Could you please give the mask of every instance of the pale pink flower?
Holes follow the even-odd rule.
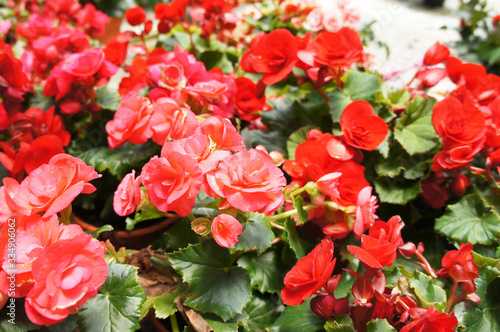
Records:
[[[221,214],[214,218],[212,225],[212,234],[215,240],[220,246],[228,248],[232,246],[238,242],[238,237],[242,232],[243,228],[240,222],[235,218],[227,214]]]

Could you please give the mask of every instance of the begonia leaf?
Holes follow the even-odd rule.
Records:
[[[452,239],[461,243],[465,243],[469,242],[474,244],[478,243],[488,245],[497,242],[500,234],[500,217],[495,213],[491,211],[491,207],[477,194],[470,194],[465,196],[458,202],[447,207],[445,214],[436,220],[435,229],[441,232]]]
[[[107,147],[97,146],[99,147],[93,147],[83,151],[75,150],[71,154],[76,157],[83,160],[86,164],[95,167],[96,171],[101,173],[107,170],[113,175],[122,178],[133,169],[141,167],[155,155],[158,153],[158,146],[151,142],[141,145],[135,145],[128,143],[119,148],[111,150]]]
[[[178,310],[176,304],[176,300],[181,296],[186,289],[186,284],[179,284],[176,289],[170,292],[166,292],[160,295],[149,298],[145,301],[141,309],[141,317],[143,317],[148,313],[151,308],[154,308],[155,317],[162,319],[164,319],[172,315]]]
[[[162,248],[168,252],[176,251],[180,248],[185,248],[190,244],[194,244],[199,242],[199,237],[191,228],[190,221],[186,218],[178,221],[173,225],[166,231],[161,239],[163,244]]]
[[[170,262],[175,270],[182,275],[184,281],[189,283],[189,288],[187,292],[187,298],[184,304],[198,311],[214,313],[220,316],[225,321],[242,312],[246,304],[250,301],[251,297],[249,277],[247,271],[240,267],[232,266],[231,257],[228,250],[219,246],[212,240],[206,242],[190,246],[177,252],[166,254]]]
[[[461,325],[465,325],[467,331],[499,331],[500,329],[500,306],[498,299],[500,296],[500,270],[489,266],[485,266],[479,269],[479,278],[475,279],[476,287],[476,294],[481,298],[481,302],[476,304],[467,301],[463,301],[459,303],[452,308]]]
[[[72,314],[74,315],[70,315],[62,321],[53,325],[49,326],[42,326],[40,330],[40,332],[60,332],[77,331],[77,314]]]
[[[234,246],[235,249],[245,251],[256,249],[259,255],[272,245],[272,241],[275,237],[268,220],[265,215],[257,213],[250,213],[249,218],[242,223],[243,229],[242,233],[238,237],[238,242]]]
[[[284,225],[287,233],[288,242],[291,248],[295,253],[296,257],[299,259],[303,257],[307,254],[307,246],[303,239],[301,239],[297,231],[295,224],[295,220],[291,218],[286,220]]]
[[[137,280],[137,267],[129,265],[111,262],[108,266],[108,276],[99,293],[80,308],[77,317],[78,328],[83,332],[88,331],[131,331],[139,328],[140,309],[146,300],[146,296],[143,289]]]
[[[332,320],[328,320],[324,327],[327,332],[354,332],[356,331],[354,327],[353,322],[350,316],[346,314],[336,317]]]
[[[121,98],[117,91],[114,90],[107,86],[101,86],[96,89],[96,102],[101,108],[109,110],[117,110],[121,103]]]
[[[366,332],[396,332],[397,330],[392,326],[389,323],[386,319],[375,319],[375,320],[368,322]]]
[[[410,155],[428,152],[437,145],[439,141],[439,137],[435,131],[432,122],[432,110],[436,100],[429,98],[424,98],[417,95],[414,100],[407,107],[403,116],[394,128],[394,137]]]
[[[34,94],[30,99],[30,106],[33,107],[38,107],[44,110],[46,110],[51,107],[54,103],[54,99],[51,97],[46,97],[43,93],[43,87],[34,87]]]
[[[301,128],[292,133],[288,139],[286,145],[287,147],[288,159],[292,160],[295,159],[295,151],[298,145],[302,142],[307,140],[307,136],[306,136],[309,131],[313,129],[317,129],[319,128],[313,125],[309,125]]]
[[[420,180],[408,180],[400,176],[392,178],[387,176],[382,176],[375,179],[375,188],[379,198],[381,202],[403,205],[416,197],[421,191]]]
[[[445,290],[441,286],[437,285],[437,281],[431,277],[419,271],[415,271],[410,281],[410,285],[414,290],[417,297],[422,308],[428,308],[434,306],[438,310],[444,310],[446,307],[447,295]]]
[[[350,71],[346,76],[344,85],[342,90],[337,89],[330,93],[330,99],[329,103],[330,109],[330,114],[334,123],[339,122],[342,113],[345,107],[353,101],[358,100],[365,100],[369,101],[373,100],[376,92],[380,89],[381,85],[379,78],[373,75],[356,71]]]
[[[302,332],[314,332],[322,330],[324,321],[313,314],[310,308],[310,299],[307,299],[303,304],[295,306],[287,306],[282,314],[278,318],[269,330],[275,332],[301,331]]]
[[[284,272],[280,270],[281,264],[279,260],[279,256],[275,250],[270,249],[259,256],[255,253],[248,253],[240,257],[237,263],[239,266],[247,270],[249,274],[251,286],[258,289],[261,293],[270,292],[279,293],[284,286],[283,282]]]
[[[232,320],[228,322],[225,322],[221,320],[218,316],[211,314],[201,314],[202,317],[205,321],[212,329],[213,331],[228,332],[237,332],[238,330],[238,324]]]
[[[378,160],[375,164],[375,169],[379,176],[388,176],[392,178],[396,177],[399,175],[407,179],[416,179],[424,177],[426,173],[430,168],[430,165],[432,161],[432,157],[429,157],[424,154],[417,154],[410,156],[397,142],[391,145],[388,156],[382,160]]]
[[[247,331],[263,331],[272,326],[278,317],[284,310],[284,306],[279,304],[278,303],[278,297],[267,297],[258,293],[254,293],[251,301],[247,305],[241,318],[237,320],[242,321],[243,325]]]

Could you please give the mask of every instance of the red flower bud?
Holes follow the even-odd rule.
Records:
[[[146,20],[146,16],[145,12],[141,7],[137,6],[135,7],[129,8],[125,13],[125,17],[127,21],[130,25],[135,26],[139,25],[145,22]]]
[[[471,183],[471,180],[466,176],[462,174],[459,174],[458,176],[454,178],[450,186],[450,191],[452,195],[458,197],[462,196],[465,192],[467,188]]]
[[[346,298],[337,299],[331,295],[318,295],[311,300],[310,305],[312,311],[319,317],[323,319],[328,319],[332,317],[336,317],[348,313],[349,309],[349,300]]]

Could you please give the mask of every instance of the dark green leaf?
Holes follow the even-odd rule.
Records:
[[[274,250],[269,250],[259,256],[255,253],[248,253],[240,257],[237,263],[241,267],[247,270],[249,274],[251,286],[257,288],[261,293],[270,292],[279,293],[283,287],[284,272],[280,269],[281,266],[277,252]]]
[[[337,317],[332,320],[328,320],[325,325],[324,327],[326,332],[355,332],[353,322],[349,315],[346,314],[341,316]]]
[[[137,267],[128,265],[111,262],[108,266],[108,276],[99,293],[80,308],[77,317],[78,328],[83,332],[87,331],[91,332],[96,331],[131,331],[139,328],[140,309],[147,298],[143,289],[137,281]]]
[[[235,322],[229,321],[231,322],[225,322],[215,315],[211,314],[203,314],[202,316],[205,321],[213,330],[213,331],[222,332],[237,332],[238,330],[238,324]]]
[[[278,131],[272,131],[265,133],[259,130],[248,130],[248,127],[242,130],[241,134],[244,139],[245,143],[248,148],[254,147],[261,144],[269,151],[277,151],[283,154],[286,154],[286,145],[287,135]]]
[[[129,230],[133,230],[137,224],[143,221],[151,220],[161,218],[166,216],[166,213],[159,211],[155,206],[151,204],[152,205],[144,205],[141,210],[133,215],[133,218],[129,217],[126,218],[126,229]]]
[[[317,129],[318,127],[312,125],[308,125],[299,129],[290,135],[289,139],[287,141],[287,147],[288,159],[292,160],[295,159],[295,151],[298,145],[302,142],[307,140],[306,136],[309,131],[313,129]]]
[[[376,319],[376,320],[368,322],[366,332],[395,332],[397,331],[394,327],[390,325],[386,319]]]
[[[484,266],[479,271],[479,278],[474,280],[477,288],[476,293],[481,299],[481,303],[473,304],[467,301],[460,302],[452,308],[460,322],[465,325],[468,331],[500,331],[500,303],[498,300],[500,297],[500,278],[499,280],[500,270],[488,266]]]
[[[243,229],[242,233],[238,236],[238,242],[234,245],[234,249],[245,251],[256,249],[259,255],[272,245],[272,241],[275,237],[268,220],[265,215],[257,213],[250,213],[248,219],[242,223]]]
[[[179,284],[177,288],[173,291],[164,293],[158,296],[153,297],[146,300],[141,309],[141,317],[145,316],[151,308],[155,308],[155,317],[162,319],[164,319],[175,313],[177,310],[176,302],[177,298],[183,295],[187,288],[187,285],[183,284]]]
[[[278,304],[278,297],[273,298],[255,293],[251,300],[246,307],[244,313],[243,324],[246,330],[251,331],[263,331],[272,326],[280,314],[284,310],[284,306]]]
[[[456,203],[448,206],[444,215],[436,220],[435,229],[441,232],[447,236],[458,242],[465,243],[469,242],[474,244],[478,243],[488,245],[497,242],[500,234],[500,219],[498,215],[490,211],[490,207],[486,205],[486,202],[480,198],[479,194],[469,194]]]
[[[126,143],[125,145],[119,148],[111,150],[109,147],[94,147],[84,151],[74,151],[72,155],[83,160],[87,164],[95,167],[97,172],[101,173],[107,170],[113,175],[115,175],[119,178],[122,178],[134,168],[140,168],[155,155],[158,153],[159,146],[152,143],[148,143],[141,145],[134,145],[130,143]]]
[[[284,311],[275,322],[273,327],[269,330],[275,332],[287,332],[291,331],[314,332],[322,330],[324,321],[313,314],[310,308],[310,299],[307,299],[303,304],[296,306],[287,306]]]
[[[43,93],[43,87],[38,87],[38,86],[34,88],[34,94],[29,100],[31,108],[32,107],[38,107],[44,110],[45,111],[53,105],[54,105],[54,99],[51,97],[45,97]]]
[[[438,310],[444,310],[446,307],[447,295],[445,291],[441,286],[437,285],[435,280],[431,277],[419,271],[415,271],[410,281],[410,285],[414,290],[417,297],[420,303],[420,307],[427,308],[434,306]]]
[[[295,225],[296,221],[292,218],[288,218],[285,222],[284,226],[286,230],[287,234],[288,242],[290,246],[295,253],[297,258],[299,259],[303,257],[307,254],[307,246],[303,239],[301,239],[298,233]]]
[[[107,231],[111,231],[115,229],[110,225],[105,225],[90,233],[93,237],[97,239],[100,234]]]
[[[188,297],[184,304],[200,311],[214,313],[220,316],[226,321],[242,311],[245,306],[250,300],[251,297],[248,273],[243,268],[231,266],[231,257],[228,250],[217,245],[212,239],[211,241],[190,246],[177,252],[167,254],[174,269],[183,276],[183,280],[189,283]]]
[[[392,178],[396,177],[399,175],[407,179],[416,179],[424,177],[426,173],[429,169],[432,158],[422,154],[418,154],[411,156],[397,143],[394,143],[390,148],[388,157],[383,160],[378,161],[375,165],[375,170],[379,176],[388,176]]]
[[[370,101],[374,99],[375,94],[381,87],[381,83],[378,77],[373,75],[352,70],[347,75],[343,90],[334,90],[330,95],[330,99],[329,104],[331,117],[334,122],[339,122],[342,113],[345,107],[353,101],[358,100],[365,100]]]
[[[72,314],[74,315],[70,315],[61,322],[50,326],[42,326],[40,330],[42,332],[64,332],[77,331],[77,314]]]
[[[185,248],[190,244],[194,244],[199,242],[199,238],[193,230],[192,232],[190,221],[187,219],[182,219],[177,222],[165,232],[162,238],[164,242],[163,247],[167,252],[175,251],[181,248]]]
[[[407,152],[411,155],[428,152],[438,144],[439,138],[434,129],[432,123],[432,110],[436,101],[431,98],[425,98],[417,96],[408,106],[403,117],[399,121],[394,130],[395,139],[400,143]]]
[[[111,110],[117,110],[121,104],[121,100],[120,96],[117,91],[112,89],[107,86],[101,86],[96,89],[96,101],[97,105],[104,109]]]
[[[421,191],[420,184],[420,180],[408,180],[400,176],[392,178],[387,176],[378,177],[375,181],[375,188],[381,202],[403,205],[416,197]]]

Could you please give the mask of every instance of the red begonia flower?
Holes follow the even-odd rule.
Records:
[[[447,46],[443,45],[438,42],[437,42],[429,48],[425,54],[423,62],[424,65],[429,66],[435,65],[441,63],[445,61],[449,58],[450,54],[450,52]]]
[[[328,240],[322,240],[309,254],[299,260],[293,268],[286,275],[284,281],[285,287],[281,292],[281,296],[285,305],[299,305],[306,299],[312,295],[324,286],[330,278],[335,266],[336,258],[333,257],[334,251],[333,241]]]
[[[443,256],[442,260],[442,264],[443,268],[437,271],[436,274],[440,277],[449,277],[453,278],[457,282],[478,278],[478,268],[474,261],[472,253],[473,245],[470,243],[461,243],[459,250],[454,250],[450,251]]]
[[[363,234],[361,238],[361,248],[356,246],[351,245],[347,246],[348,251],[359,259],[366,266],[376,269],[380,269],[387,266],[391,266],[396,258],[397,254],[396,255],[397,246],[383,239],[379,239]]]
[[[127,21],[130,25],[135,26],[139,25],[145,22],[146,20],[146,14],[143,8],[139,6],[134,6],[136,7],[129,8],[125,13],[125,17]]]
[[[458,320],[453,313],[448,314],[437,311],[434,307],[431,307],[427,309],[416,308],[414,309],[410,309],[410,316],[412,317],[413,321],[403,327],[400,331],[403,332],[411,332],[434,331],[455,331],[455,329],[458,325]]]
[[[383,142],[387,135],[388,131],[387,125],[383,119],[375,115],[373,108],[367,101],[359,100],[351,103],[345,108],[341,116],[340,121],[341,128],[344,134],[344,139],[347,144],[354,147],[365,150],[370,151],[375,149]]]

